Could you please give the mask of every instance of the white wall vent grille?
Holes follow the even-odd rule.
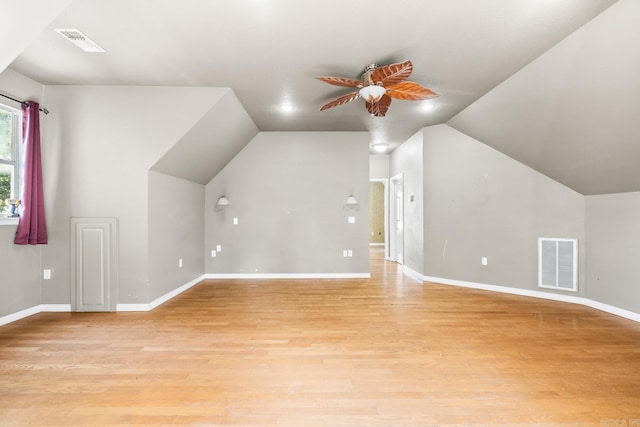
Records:
[[[539,264],[539,287],[571,291],[577,291],[577,239],[539,238],[538,244]]]

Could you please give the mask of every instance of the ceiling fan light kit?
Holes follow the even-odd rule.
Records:
[[[392,98],[403,100],[423,100],[438,97],[436,93],[414,82],[406,81],[413,69],[411,61],[407,60],[403,62],[384,66],[373,64],[367,66],[360,80],[338,77],[321,76],[316,78],[322,81],[337,86],[358,88],[358,90],[339,97],[327,103],[320,108],[321,111],[347,103],[359,98],[363,98],[368,112],[373,116],[384,117],[391,103]]]
[[[359,96],[368,102],[378,102],[386,92],[386,89],[382,86],[374,85],[370,85],[364,87],[359,90]]]

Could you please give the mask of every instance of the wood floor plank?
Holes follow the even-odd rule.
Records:
[[[324,280],[207,280],[149,313],[43,313],[0,327],[0,425],[198,425],[253,426],[419,426],[457,425],[496,426],[640,426],[640,324],[578,305],[414,281],[373,250],[372,279]]]

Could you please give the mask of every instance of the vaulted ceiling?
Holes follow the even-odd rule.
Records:
[[[633,24],[640,16],[636,0],[409,0],[393,3],[376,0],[325,0],[321,2],[292,0],[74,0],[9,64],[12,69],[46,85],[151,85],[210,86],[231,88],[259,131],[370,131],[372,143],[384,142],[395,148],[422,127],[446,123],[585,194],[640,190],[632,159],[639,132],[633,120],[640,102],[638,82],[640,35]],[[313,79],[320,74],[358,78],[367,64],[398,62],[409,58],[415,67],[411,79],[441,94],[429,102],[394,101],[386,118],[370,117],[359,100],[320,113],[320,105],[348,91]],[[56,28],[77,28],[103,47],[107,53],[85,54],[52,30]],[[600,166],[595,177],[588,170]],[[622,161],[624,174],[616,165]]]

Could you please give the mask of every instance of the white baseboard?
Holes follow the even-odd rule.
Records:
[[[28,317],[41,312],[41,306],[40,305],[33,307],[22,310],[18,312],[7,315],[0,317],[0,326]]]
[[[131,312],[150,311],[173,298],[189,289],[200,282],[205,279],[205,276],[203,275],[172,291],[162,296],[147,304],[117,304],[116,310],[124,312]]]
[[[534,290],[521,289],[505,286],[493,285],[434,277],[421,275],[405,266],[403,269],[405,273],[423,281],[455,286],[519,295],[557,301],[577,304],[586,306],[631,320],[640,323],[640,314],[624,309],[606,304],[586,298],[570,295],[558,294]]]
[[[631,320],[635,321],[640,323],[640,314],[624,309],[602,303],[596,301],[585,299],[584,305],[588,306],[592,308],[612,314]]]
[[[37,306],[36,306],[22,310],[18,312],[7,315],[0,317],[0,326],[2,326],[42,312],[71,312],[71,304],[42,304]]]
[[[406,266],[403,266],[403,272],[408,275],[417,280],[420,282],[424,282],[425,281],[422,275],[418,273],[410,268]]]
[[[206,277],[203,275],[176,289],[162,296],[147,304],[117,304],[117,311],[150,311],[165,302],[171,299],[202,281]],[[71,304],[43,304],[0,317],[0,326],[2,326],[42,312],[71,312],[72,308]]]
[[[72,306],[71,308],[71,304],[42,304],[41,307],[41,311],[44,312],[71,312]]]
[[[117,304],[116,307],[116,311],[119,312],[146,312],[151,310],[150,305],[151,304],[137,303],[127,304],[129,303],[125,304]]]
[[[619,316],[640,323],[640,314],[624,309],[581,297],[531,290],[448,279],[421,275],[407,266],[403,266],[403,272],[422,282],[431,282],[448,285],[505,293],[571,303],[587,306],[605,312]],[[340,273],[336,274],[251,274],[247,275],[239,274],[208,274],[201,276],[147,304],[117,304],[117,311],[150,311],[167,301],[182,293],[205,279],[331,279],[370,278],[370,273]],[[42,304],[0,317],[0,326],[43,312],[71,312],[71,304]]]
[[[206,279],[245,279],[249,280],[256,279],[367,279],[371,277],[371,273],[287,273],[283,274],[207,274],[203,277]]]

